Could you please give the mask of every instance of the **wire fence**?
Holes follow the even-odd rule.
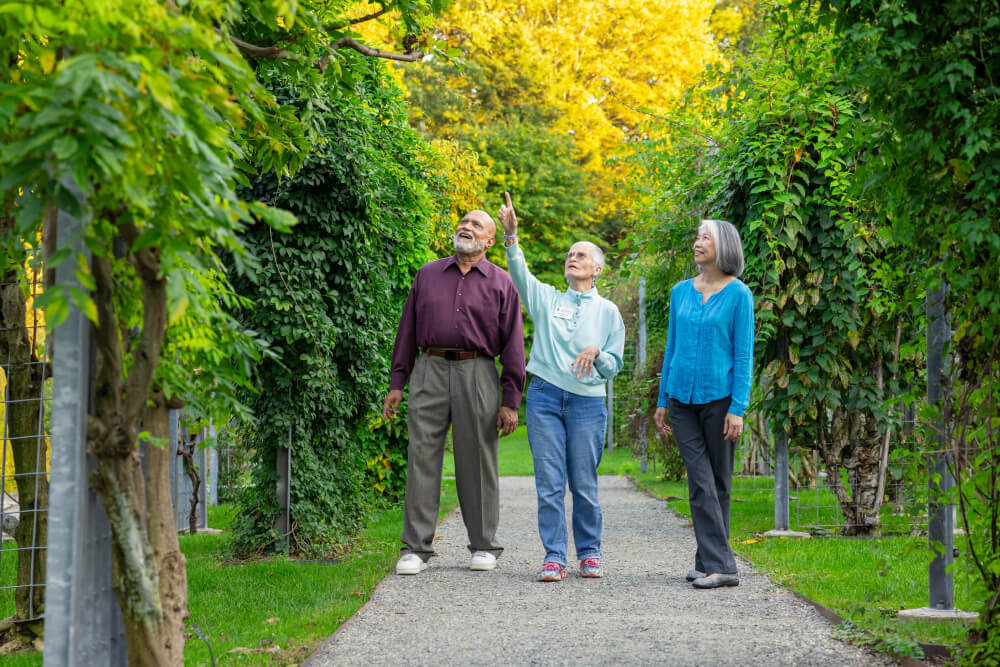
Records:
[[[34,306],[41,287],[36,280],[28,288],[16,283],[0,283],[4,306],[0,321],[0,443],[3,451],[0,460],[0,527],[2,534],[0,545],[0,618],[9,617],[17,609],[19,622],[37,621],[43,616],[44,603],[46,531],[48,518],[48,475],[50,432],[51,374],[45,339],[45,324],[40,310]]]

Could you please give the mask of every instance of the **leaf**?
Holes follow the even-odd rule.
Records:
[[[72,301],[88,320],[96,324],[98,321],[98,315],[96,305],[88,292],[76,286],[70,286],[69,290]]]
[[[56,53],[54,49],[46,49],[39,56],[40,65],[43,73],[50,74],[54,69],[56,61]]]
[[[286,210],[274,207],[258,202],[250,202],[248,205],[251,212],[264,222],[279,232],[288,233],[297,222],[296,218],[293,214]]]

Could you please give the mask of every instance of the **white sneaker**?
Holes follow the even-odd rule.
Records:
[[[477,551],[472,554],[470,565],[470,569],[476,571],[486,571],[494,569],[496,567],[497,559],[493,554],[483,551]]]
[[[396,566],[396,575],[414,575],[419,573],[428,568],[427,563],[423,561],[420,557],[412,553],[407,553],[400,558]]]

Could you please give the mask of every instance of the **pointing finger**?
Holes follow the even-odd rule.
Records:
[[[506,199],[506,204],[508,208],[512,209],[513,207],[511,198],[509,192],[505,192],[504,194]]]

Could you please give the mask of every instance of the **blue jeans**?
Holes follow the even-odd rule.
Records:
[[[582,396],[563,390],[535,375],[529,386],[526,410],[527,432],[533,459],[538,503],[538,524],[540,537],[546,552],[544,560],[566,565],[568,545],[564,500],[567,481],[573,497],[572,523],[575,548],[579,560],[601,556],[602,515],[598,497],[597,468],[602,457],[607,413],[604,398]]]

